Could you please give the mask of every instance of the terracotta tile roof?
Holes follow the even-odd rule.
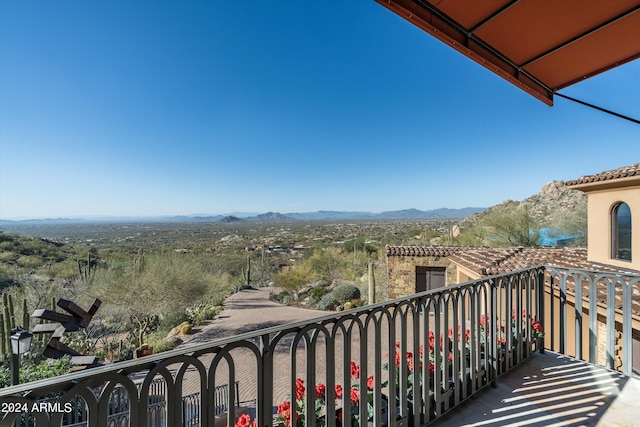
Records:
[[[640,162],[632,165],[623,167],[591,175],[586,175],[574,180],[564,182],[566,186],[571,186],[599,182],[608,181],[636,176],[640,176]]]
[[[467,248],[463,247],[445,246],[432,246],[410,245],[386,245],[386,252],[387,256],[410,256],[425,257],[429,256],[434,257],[447,257]]]
[[[511,247],[505,248],[430,246],[387,246],[387,256],[448,256],[451,261],[482,276],[495,275],[542,265],[622,274],[637,275],[639,271],[633,270],[624,270],[611,266],[587,261],[587,248]],[[633,290],[632,301],[632,311],[634,316],[640,317],[640,290],[636,285]],[[598,286],[598,301],[603,305],[606,301],[606,287]],[[575,290],[575,281],[572,277],[567,282],[567,291],[573,294]],[[583,298],[588,302],[589,289],[588,282],[583,282]],[[617,285],[615,299],[622,301],[622,289]],[[617,304],[616,308],[620,308],[622,304]]]
[[[510,248],[470,248],[450,256],[451,261],[481,275],[494,275],[541,265],[551,265],[561,267],[589,269],[602,269],[587,261],[587,248],[556,248],[514,247]]]

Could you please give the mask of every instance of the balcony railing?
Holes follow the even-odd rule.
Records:
[[[122,426],[202,426],[233,425],[240,411],[247,411],[259,426],[269,426],[294,417],[302,425],[369,425],[422,425],[433,421],[485,387],[495,385],[501,375],[544,346],[563,353],[631,373],[633,356],[633,312],[640,288],[640,277],[544,267],[538,267],[439,289],[323,317],[314,320],[278,326],[147,357],[0,390],[1,427],[22,419],[38,426],[71,426],[78,399],[84,402],[85,426],[111,426],[114,400],[119,401],[118,408],[128,407]],[[225,417],[216,414],[216,391],[219,386],[238,382],[239,387],[228,387]],[[188,396],[191,410],[185,409],[184,398]],[[160,392],[153,387],[159,382],[165,383]],[[540,327],[546,327],[544,339],[540,337]],[[39,406],[45,399],[51,406]]]

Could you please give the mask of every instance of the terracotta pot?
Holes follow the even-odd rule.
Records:
[[[136,352],[136,358],[138,358],[151,355],[153,354],[153,347],[147,347],[149,348],[141,349],[137,349]]]

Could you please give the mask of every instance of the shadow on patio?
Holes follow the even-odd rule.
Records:
[[[589,426],[640,426],[640,403],[637,398],[640,394],[640,379],[630,378],[618,372],[612,371],[554,353],[548,352],[544,354],[536,353],[500,378],[496,388],[489,387],[476,395],[450,413],[444,416],[432,425],[439,426],[564,426],[570,425]]]

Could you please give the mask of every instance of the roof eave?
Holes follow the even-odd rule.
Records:
[[[596,191],[613,189],[618,188],[640,187],[640,176],[630,176],[632,177],[619,178],[612,180],[598,181],[594,182],[578,183],[572,184],[571,182],[565,183],[566,188],[582,191],[586,193]]]

